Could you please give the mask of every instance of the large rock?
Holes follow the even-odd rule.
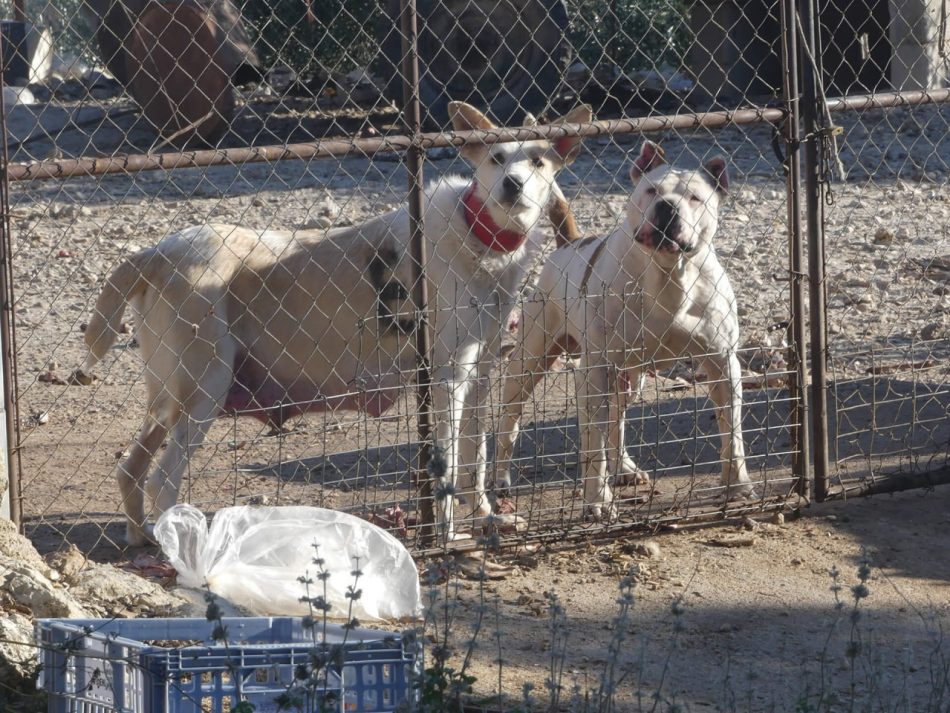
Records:
[[[132,617],[147,615],[151,617],[172,615],[187,604],[187,600],[170,592],[155,582],[146,579],[136,574],[107,565],[91,563],[70,578],[70,593],[97,616],[109,616]]]
[[[20,688],[24,679],[31,676],[37,664],[36,651],[34,640],[33,624],[30,618],[20,612],[11,612],[0,615],[0,678],[5,685],[14,689]]]
[[[20,534],[16,526],[10,521],[0,517],[0,561],[8,559],[26,564],[40,570],[48,569],[47,565],[35,549],[30,540]]]
[[[42,569],[8,559],[0,559],[0,589],[4,594],[4,599],[11,600],[13,604],[26,610],[32,611],[35,618],[90,618],[90,613],[66,590],[56,586],[47,576],[48,569],[44,564]]]

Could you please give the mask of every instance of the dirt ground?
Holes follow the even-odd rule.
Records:
[[[556,591],[568,615],[563,684],[596,687],[608,650],[620,578],[635,565],[635,602],[617,660],[626,677],[618,689],[621,710],[653,709],[652,692],[692,710],[794,710],[798,698],[821,689],[821,654],[826,651],[825,690],[846,691],[852,680],[844,653],[851,625],[846,617],[828,638],[837,615],[829,570],[838,567],[846,603],[862,551],[867,551],[873,568],[861,626],[860,688],[890,710],[927,710],[900,700],[924,701],[932,675],[947,673],[931,635],[946,623],[950,566],[942,534],[950,520],[947,487],[804,508],[800,518],[776,525],[768,511],[792,491],[789,395],[781,385],[745,392],[745,421],[749,466],[761,498],[749,506],[757,524],[656,533],[644,555],[642,537],[504,557],[515,571],[485,585],[491,613],[473,664],[479,694],[496,690],[492,632],[503,632],[502,690],[516,696],[526,680],[543,699],[549,624],[544,591]],[[18,184],[11,189],[23,509],[27,534],[43,554],[71,541],[95,561],[126,560],[113,470],[144,414],[143,366],[130,330],[102,365],[95,386],[84,388],[62,383],[85,356],[81,333],[98,289],[120,259],[189,224],[214,218],[262,228],[316,228],[357,222],[405,201],[406,175],[393,158],[283,163]],[[833,186],[834,204],[828,206],[827,286],[833,387],[829,391],[835,485],[896,470],[917,472],[946,467],[950,436],[950,322],[946,308],[950,266],[950,205],[947,187],[950,140],[940,108],[850,114],[840,154],[849,176]],[[210,513],[224,505],[255,503],[320,505],[363,512],[413,504],[410,476],[415,425],[409,382],[400,407],[378,420],[356,415],[308,417],[293,434],[273,439],[252,419],[220,419],[188,472],[182,497]],[[717,239],[718,252],[736,287],[745,351],[751,358],[781,349],[781,325],[789,316],[784,178],[772,152],[770,126],[657,135],[671,159],[693,164],[718,152],[728,156],[734,184]],[[631,413],[634,454],[655,477],[656,490],[627,492],[622,518],[660,525],[703,510],[702,498],[715,495],[718,453],[704,388],[675,381],[679,372],[658,375]],[[525,434],[513,497],[518,510],[552,538],[571,529],[584,534],[575,487],[576,440],[570,391],[561,375],[531,407],[537,424]],[[628,191],[627,170],[641,137],[596,138],[560,181],[586,233],[603,233],[618,221]],[[105,154],[127,149],[132,118],[120,117],[79,138],[65,152]],[[464,637],[477,614],[479,583],[463,581],[456,633]],[[427,176],[466,170],[464,164],[445,152],[432,154]],[[54,148],[36,141],[32,157],[46,157]]]
[[[131,328],[98,370],[99,381],[87,389],[62,383],[84,358],[82,331],[100,286],[120,259],[187,225],[213,219],[263,228],[296,229],[355,223],[403,202],[407,177],[396,156],[371,159],[297,161],[14,184],[11,190],[23,507],[28,532],[43,552],[67,539],[98,560],[121,557],[114,468],[146,411],[141,362]],[[948,271],[939,266],[950,251],[950,213],[945,186],[950,148],[940,112],[926,107],[914,113],[903,110],[850,115],[841,154],[849,180],[833,184],[834,205],[828,207],[829,332],[835,385],[830,393],[835,477],[844,481],[887,469],[926,469],[946,460],[950,323],[945,311]],[[411,375],[407,374],[405,395],[393,411],[376,420],[358,414],[310,415],[290,435],[272,439],[254,419],[221,419],[193,461],[184,486],[184,498],[209,512],[225,505],[259,502],[312,504],[363,511],[412,506],[410,477],[415,429]],[[718,153],[729,157],[732,186],[716,243],[737,292],[744,356],[756,370],[778,353],[789,314],[785,194],[781,170],[771,152],[769,126],[753,126],[656,135],[672,161],[691,165]],[[632,409],[631,449],[659,483],[657,491],[630,493],[629,519],[657,521],[695,510],[695,495],[710,494],[719,468],[709,402],[686,368],[649,381],[643,403]],[[556,378],[548,392],[538,391],[528,413],[542,416],[521,440],[516,505],[534,526],[551,525],[554,533],[579,526],[575,489],[576,433],[571,389]],[[588,140],[584,154],[559,178],[585,233],[604,233],[620,219],[628,189],[627,170],[642,138],[618,136]],[[747,389],[745,429],[750,469],[764,499],[788,494],[794,445],[789,431],[791,402],[786,389]],[[64,151],[109,153],[132,149],[126,141],[141,134],[131,116],[63,136]],[[452,152],[434,152],[426,164],[428,177],[469,170]],[[35,121],[37,109],[18,106],[10,123]],[[45,156],[50,147],[40,141],[27,146],[31,156]],[[50,123],[58,116],[47,106],[39,116]]]
[[[566,613],[562,684],[567,698],[575,681],[585,689],[596,689],[611,655],[607,643],[618,634],[615,624],[620,579],[631,567],[635,573],[634,601],[616,661],[622,679],[617,688],[617,711],[653,710],[653,694],[659,690],[663,703],[654,710],[690,710],[792,711],[808,697],[813,705],[821,690],[851,699],[852,669],[845,651],[853,636],[862,646],[854,661],[854,683],[860,710],[938,711],[947,706],[948,646],[942,634],[950,622],[950,561],[946,554],[946,533],[950,520],[950,487],[807,506],[778,525],[769,518],[667,533],[503,560],[515,569],[505,580],[486,582],[483,596],[478,582],[464,581],[459,592],[455,644],[464,648],[482,600],[490,604],[471,670],[478,679],[476,691],[487,696],[498,690],[497,631],[502,632],[502,692],[520,698],[523,682],[534,683],[534,697],[547,701],[545,682],[551,663],[551,618],[544,592],[556,593]],[[853,635],[851,630],[852,586],[858,584],[858,567],[865,557],[870,565],[869,596],[860,603],[862,615]],[[844,609],[836,610],[831,571],[837,568]]]

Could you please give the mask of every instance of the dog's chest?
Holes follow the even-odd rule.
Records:
[[[428,271],[432,282],[440,297],[461,298],[466,302],[475,299],[482,302],[497,292],[507,301],[515,293],[532,262],[535,253],[523,245],[513,252],[493,251],[480,244],[470,234],[463,237],[448,232],[434,245]]]

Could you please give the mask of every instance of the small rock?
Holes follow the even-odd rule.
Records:
[[[65,385],[68,383],[52,371],[45,371],[37,377],[38,381],[42,383],[48,383],[56,385]]]
[[[86,566],[87,559],[75,544],[68,543],[61,549],[48,554],[44,558],[48,565],[66,580],[69,581]]]
[[[247,503],[250,505],[258,505],[263,506],[268,504],[269,500],[268,496],[264,495],[256,495],[248,498]]]
[[[303,223],[301,228],[305,230],[326,230],[332,226],[332,222],[327,216],[317,216]]]
[[[71,251],[64,249],[60,249],[57,253],[56,258],[60,259],[73,257],[73,253]]]
[[[946,334],[950,334],[950,326],[944,323],[939,322],[935,322],[927,325],[921,329],[920,334],[921,338],[926,341],[931,341],[941,338]]]
[[[750,531],[754,531],[759,527],[759,523],[750,517],[747,516],[742,519],[741,523],[741,527],[745,530]]]
[[[332,218],[340,213],[340,205],[331,197],[328,195],[314,205],[313,210],[317,215],[332,219]]]
[[[875,232],[873,242],[878,245],[885,244],[889,244],[894,242],[895,234],[885,227],[879,227]]]
[[[636,553],[642,556],[655,559],[659,557],[661,552],[659,545],[654,541],[648,540],[637,544],[634,549]]]
[[[777,512],[773,515],[772,520],[773,524],[779,525],[783,525],[785,522],[785,515],[781,512]]]
[[[756,543],[756,538],[753,536],[742,536],[740,537],[723,537],[713,538],[705,542],[706,545],[715,547],[734,548],[753,547]]]

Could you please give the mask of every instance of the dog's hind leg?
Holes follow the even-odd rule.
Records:
[[[203,442],[214,421],[220,412],[233,381],[234,348],[220,339],[205,360],[196,359],[193,353],[189,355],[189,364],[205,364],[203,374],[196,374],[191,387],[191,393],[182,400],[180,415],[172,428],[166,449],[159,460],[158,466],[149,477],[146,489],[152,505],[152,517],[156,518],[177,503],[182,478],[189,465],[193,453]]]
[[[727,492],[728,496],[754,497],[754,491],[746,469],[742,426],[742,397],[741,368],[735,353],[711,355],[704,360],[707,374],[710,380],[709,395],[716,407],[716,414],[722,440],[720,455],[722,463],[722,484],[728,487]]]
[[[510,471],[514,445],[519,434],[521,418],[526,404],[538,382],[564,352],[570,350],[565,340],[553,339],[553,334],[560,330],[560,322],[547,326],[541,318],[545,314],[544,303],[540,300],[527,303],[521,337],[504,368],[502,400],[502,410],[495,436],[495,464],[494,487],[498,490],[505,490],[511,486]],[[552,334],[546,333],[546,327],[550,329]]]
[[[607,449],[611,425],[610,418],[611,370],[616,368],[607,362],[603,354],[597,351],[587,351],[582,358],[580,368],[575,372],[581,449],[580,462],[586,514],[596,520],[610,520],[616,515],[616,508],[607,475]]]
[[[117,479],[123,508],[127,519],[125,541],[130,546],[140,546],[146,544],[148,538],[145,529],[146,517],[144,503],[146,474],[154,456],[161,446],[168,432],[168,415],[161,413],[161,409],[150,409],[145,421],[130,449],[130,455],[118,466]],[[171,420],[176,420],[174,415]]]
[[[159,461],[158,465],[149,478],[146,488],[152,506],[151,517],[153,521],[177,503],[182,477],[188,468],[190,460],[194,452],[203,442],[213,423],[217,410],[217,404],[208,399],[197,407],[193,405],[184,411],[172,429],[167,446]]]

